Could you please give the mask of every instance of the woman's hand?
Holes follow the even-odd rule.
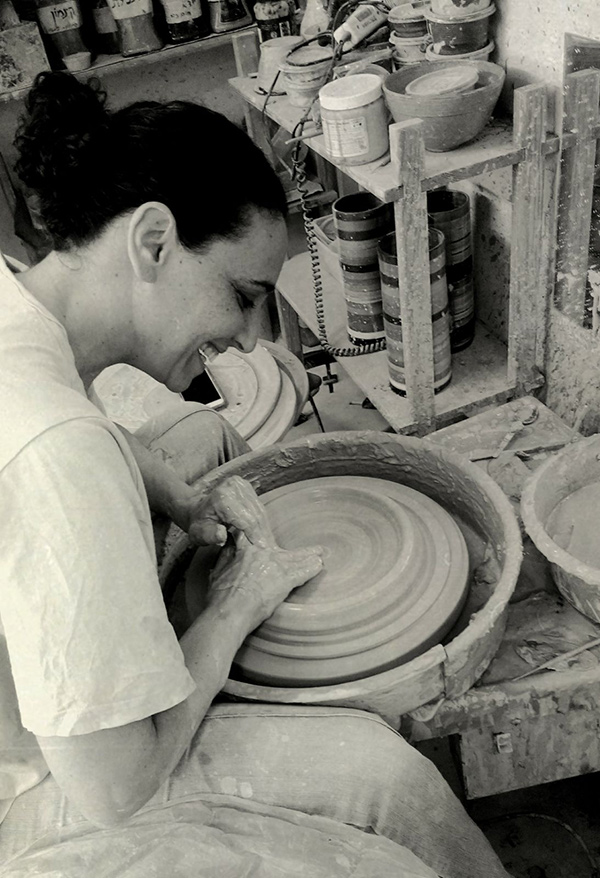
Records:
[[[248,632],[252,631],[273,613],[293,589],[304,584],[323,570],[322,547],[309,547],[289,551],[275,545],[265,546],[252,545],[241,532],[222,551],[211,576],[207,597],[207,605],[216,607],[220,605],[239,606],[248,616]]]
[[[251,544],[261,547],[276,547],[264,507],[251,484],[239,476],[231,476],[215,487],[208,499],[202,502],[192,498],[188,509],[189,524],[187,529],[191,542],[198,545],[226,545],[229,527],[242,532]]]

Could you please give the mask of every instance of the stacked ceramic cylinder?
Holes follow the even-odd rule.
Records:
[[[385,236],[379,244],[378,253],[381,281],[384,325],[387,347],[389,377],[391,389],[401,395],[406,395],[406,377],[397,252],[395,232]],[[434,371],[434,392],[442,390],[451,380],[450,318],[446,277],[446,259],[443,233],[436,229],[429,228],[429,263]]]
[[[431,41],[425,16],[419,7],[415,8],[412,4],[401,4],[392,8],[388,15],[388,22],[390,29],[389,41],[392,52],[392,60],[395,70],[425,60],[427,47]]]
[[[369,192],[361,192],[339,198],[333,205],[333,214],[338,240],[340,262],[347,315],[347,330],[350,341],[355,344],[362,345],[382,340],[385,336],[382,297],[382,289],[378,259],[378,246],[380,241],[393,227],[393,213],[391,205],[382,203]]]
[[[489,0],[431,0],[431,7],[424,12],[431,39],[426,51],[427,61],[467,61],[471,60],[482,61],[488,60],[495,46],[490,34],[490,21],[495,11],[495,4]]]
[[[475,313],[471,233],[470,202],[468,195],[462,192],[442,188],[430,191],[427,195],[427,204],[430,226],[443,233],[446,262],[446,270],[451,321],[451,348],[454,353],[467,347],[473,342],[475,327]]]

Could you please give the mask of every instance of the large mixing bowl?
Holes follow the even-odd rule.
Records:
[[[451,150],[475,138],[483,129],[489,120],[500,95],[506,74],[501,66],[485,61],[465,61],[460,63],[474,68],[478,74],[478,82],[472,91],[434,95],[405,94],[406,85],[419,77],[432,72],[432,66],[428,61],[391,74],[384,80],[383,87],[386,101],[395,122],[419,119],[423,121],[423,133],[425,149],[440,152]],[[449,75],[453,75],[456,68],[455,62],[435,63],[436,73],[448,68]]]
[[[522,550],[519,527],[509,501],[495,482],[475,465],[429,441],[385,433],[352,431],[317,435],[245,455],[219,468],[196,484],[205,497],[221,481],[234,473],[250,480],[259,495],[296,482],[330,476],[366,476],[404,485],[428,496],[450,513],[464,535],[469,555],[469,598],[459,619],[446,639],[404,664],[351,682],[312,686],[270,686],[229,678],[224,693],[235,699],[275,703],[351,706],[370,710],[397,724],[401,715],[441,696],[454,697],[469,689],[490,663],[501,641],[505,628],[508,605],[519,574]],[[161,581],[167,590],[183,580],[194,556],[186,536],[173,530],[160,568]]]

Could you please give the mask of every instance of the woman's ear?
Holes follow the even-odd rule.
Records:
[[[138,207],[131,216],[129,223],[127,245],[129,258],[135,274],[140,281],[151,284],[156,282],[160,269],[165,263],[170,253],[177,244],[177,234],[175,221],[172,213],[167,206],[159,202],[147,202]]]

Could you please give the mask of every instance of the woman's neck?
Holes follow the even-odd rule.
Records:
[[[39,263],[22,274],[19,278],[27,290],[64,326],[74,357],[77,370],[86,388],[103,369],[112,364],[125,361],[133,343],[130,330],[131,322],[128,318],[129,298],[127,294],[127,266],[116,252],[106,253],[106,247],[96,243],[92,246],[75,252],[52,252]]]

